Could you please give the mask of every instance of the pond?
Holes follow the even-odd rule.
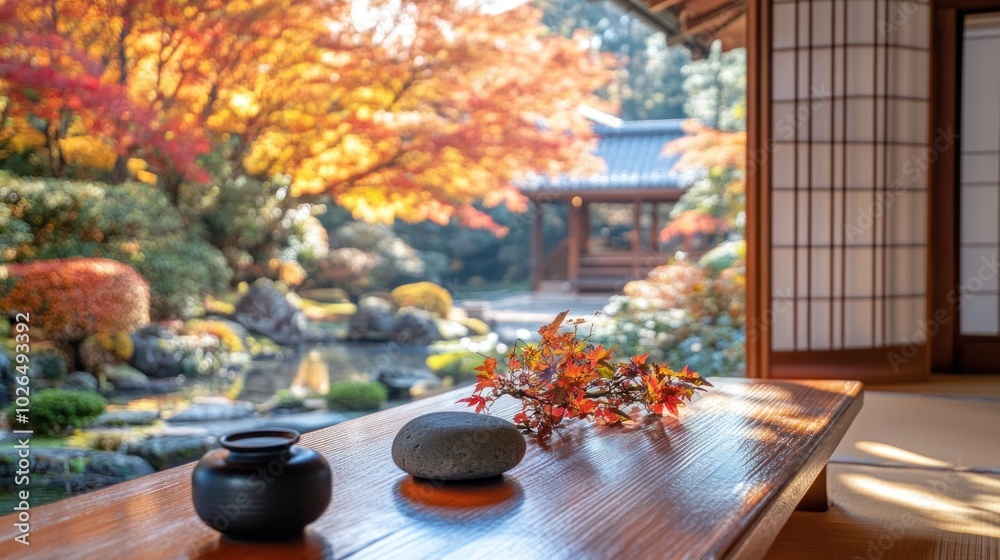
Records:
[[[238,394],[238,399],[258,404],[268,401],[280,390],[287,390],[299,396],[325,394],[333,382],[348,380],[372,380],[379,371],[397,368],[425,368],[426,359],[431,353],[431,347],[420,345],[402,345],[390,342],[333,342],[302,347],[298,353],[287,356],[278,356],[273,359],[254,361],[242,377],[242,388]]]

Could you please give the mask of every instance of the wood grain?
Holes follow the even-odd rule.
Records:
[[[525,460],[501,479],[483,483],[444,486],[416,481],[396,468],[390,458],[391,440],[407,420],[431,411],[464,409],[453,402],[467,393],[467,388],[378,413],[305,435],[301,442],[323,454],[331,464],[334,482],[333,503],[302,540],[274,545],[250,545],[226,541],[197,518],[190,501],[191,464],[32,510],[31,547],[14,543],[13,516],[0,519],[0,556],[50,558],[453,558],[465,560],[476,558],[709,558],[762,556],[829,457],[861,405],[861,383],[850,381],[775,382],[739,379],[717,379],[717,387],[681,411],[681,418],[646,421],[623,427],[602,427],[579,421],[570,422],[545,446],[530,438]],[[493,414],[510,419],[518,402],[502,399],[494,406]]]

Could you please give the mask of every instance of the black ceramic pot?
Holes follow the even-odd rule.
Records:
[[[204,455],[193,471],[192,480],[193,502],[198,515],[207,525],[231,538],[247,540],[277,540],[291,538],[301,534],[306,525],[317,519],[325,510],[331,498],[332,484],[330,468],[325,459],[313,450],[296,445],[300,436],[297,431],[277,428],[231,433],[218,439],[222,449],[213,450]]]

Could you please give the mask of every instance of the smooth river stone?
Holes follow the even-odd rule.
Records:
[[[436,412],[417,417],[402,427],[394,439],[391,452],[393,460],[398,467],[413,476],[437,480],[458,480],[482,478],[499,475],[517,465],[525,454],[526,444],[523,436],[512,423],[496,417],[468,412]]]

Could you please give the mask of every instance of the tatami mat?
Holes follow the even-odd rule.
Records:
[[[998,559],[1000,553],[1000,476],[909,468],[896,468],[847,465],[831,465],[829,470],[834,506],[826,513],[795,512],[768,553],[768,560],[796,559],[835,560],[858,558],[882,560],[961,559]]]
[[[769,551],[768,560],[836,559],[909,560],[1000,560],[1000,398],[996,398],[996,380],[980,387],[948,385],[938,396],[866,390],[865,405],[835,453],[829,468],[830,491],[834,506],[826,513],[795,512]]]
[[[898,466],[969,469],[1000,474],[1000,398],[984,397],[948,397],[866,391],[864,406],[833,455],[833,462],[853,462]]]

